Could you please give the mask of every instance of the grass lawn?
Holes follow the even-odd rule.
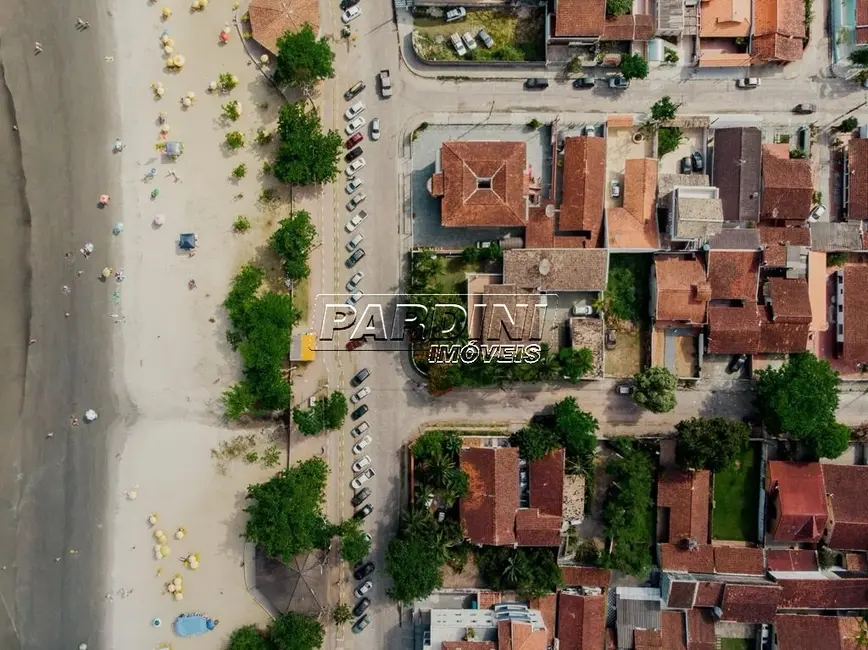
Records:
[[[430,60],[514,60],[541,61],[545,59],[544,35],[544,14],[543,10],[524,7],[516,11],[495,10],[469,11],[465,20],[446,24],[442,17],[431,17],[423,10],[419,10],[414,20],[414,28],[419,34],[420,55]],[[489,51],[477,38],[477,48],[463,57],[458,57],[449,40],[452,33],[461,35],[468,30],[474,37],[483,27],[494,40],[495,46]]]
[[[651,267],[653,260],[651,254],[612,254],[610,258],[607,287],[605,295],[607,313],[613,315],[619,319],[631,322],[638,326],[646,325],[650,319],[648,309],[650,294],[649,284]]]
[[[751,650],[754,646],[753,640],[741,638],[720,638],[721,650]]]
[[[469,272],[495,272],[484,262],[466,262],[460,257],[449,257],[447,260],[445,273],[438,277],[438,283],[442,288],[444,293],[450,294],[454,294],[466,297],[467,293],[467,287],[465,274]]]
[[[760,448],[752,444],[737,462],[729,469],[715,475],[714,499],[715,505],[713,515],[712,534],[713,538],[723,540],[756,541],[757,535],[757,522],[759,503],[759,468]]]

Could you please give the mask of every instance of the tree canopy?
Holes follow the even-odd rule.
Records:
[[[563,347],[558,352],[557,357],[563,376],[576,383],[593,369],[593,354],[590,349],[586,348],[577,349],[570,347]]]
[[[340,428],[345,421],[348,410],[348,402],[345,395],[338,390],[329,395],[318,399],[311,409],[293,408],[293,419],[299,431],[305,435],[314,435],[326,430],[335,430]]]
[[[633,4],[632,0],[606,0],[606,14],[610,16],[618,16],[630,14],[632,12]]]
[[[559,448],[561,444],[556,433],[552,430],[538,424],[531,423],[510,435],[510,445],[519,448],[520,457],[529,461],[539,460],[555,449]]]
[[[707,469],[718,473],[728,467],[746,450],[749,443],[750,427],[743,422],[723,417],[714,417],[710,418],[693,418],[679,422],[675,427],[678,435],[676,445],[676,457],[678,465],[685,469]]]
[[[254,625],[246,625],[234,630],[230,636],[226,650],[274,650],[274,646],[265,634]]]
[[[636,374],[633,378],[634,393],[633,398],[636,403],[654,413],[664,413],[673,410],[676,405],[675,391],[677,386],[677,379],[666,367],[655,366],[646,369]]]
[[[338,173],[337,160],[343,145],[343,139],[337,131],[323,132],[320,117],[315,110],[308,111],[302,103],[285,104],[280,110],[277,131],[280,141],[272,171],[276,179],[292,185],[306,185],[329,182],[335,179]]]
[[[388,592],[392,599],[404,605],[409,605],[416,601],[426,597],[435,590],[443,587],[442,570],[443,560],[437,548],[433,547],[426,537],[415,535],[403,535],[392,540],[386,554],[386,570],[393,579],[393,585]]]
[[[850,58],[853,63],[857,65],[864,66],[868,66],[868,47],[862,47],[857,49],[856,49],[850,54]]]
[[[827,361],[819,359],[811,353],[793,354],[779,369],[771,368],[757,371],[757,403],[758,409],[768,430],[775,435],[786,435],[805,444],[810,452],[817,457],[837,458],[846,448],[849,442],[849,432],[845,435],[846,427],[835,422],[835,416],[839,401],[838,389],[840,378]]]
[[[564,448],[568,464],[575,464],[587,478],[592,476],[594,465],[594,458],[597,444],[596,435],[599,425],[597,419],[591,414],[580,409],[574,397],[570,396],[554,405],[554,424],[555,432]]]
[[[620,67],[621,73],[626,80],[637,79],[645,79],[648,75],[649,70],[647,61],[643,57],[638,54],[630,53],[622,54]]]
[[[322,625],[315,617],[291,611],[280,615],[271,622],[268,629],[269,636],[276,650],[316,650],[322,646],[325,635],[325,631]]]
[[[277,84],[308,89],[319,80],[334,77],[333,61],[334,55],[328,41],[325,37],[317,39],[311,24],[305,24],[298,32],[286,32],[277,39],[278,52],[276,57],[274,79]]]
[[[352,566],[361,561],[370,553],[371,547],[371,542],[365,535],[362,529],[361,522],[357,519],[354,518],[344,521],[341,527],[341,558]]]
[[[651,116],[654,121],[659,122],[672,121],[675,117],[678,107],[671,99],[669,95],[663,97],[652,105],[651,110]]]
[[[556,558],[556,553],[550,549],[534,548],[482,547],[476,551],[477,561],[481,575],[489,587],[497,591],[516,590],[522,599],[533,599],[554,591],[563,585],[563,577]]]
[[[308,264],[308,254],[316,237],[317,232],[307,211],[299,210],[279,222],[279,226],[269,239],[271,247],[281,259],[285,276],[293,280],[300,280],[308,277],[310,273],[310,268]]]

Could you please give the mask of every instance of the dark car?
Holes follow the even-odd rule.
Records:
[[[364,339],[352,339],[346,343],[346,350],[351,351],[356,350],[364,344]]]
[[[371,488],[366,487],[361,490],[355,494],[351,500],[351,504],[355,507],[357,507],[363,503],[371,494]]]
[[[340,8],[343,10],[349,9],[348,8],[356,5],[359,4],[360,0],[341,0],[340,4]]]
[[[583,77],[581,78],[575,79],[572,83],[573,88],[578,89],[584,89],[591,88],[595,87],[595,78]]]
[[[363,564],[361,563],[357,564],[354,570],[354,578],[357,580],[362,580],[375,571],[375,566],[372,562],[368,562]]]
[[[352,628],[351,628],[353,633],[357,634],[363,631],[371,622],[370,615],[366,614],[354,624]]]
[[[364,404],[358,408],[351,413],[351,418],[356,421],[366,414],[369,410],[368,405]]]
[[[680,172],[683,174],[691,174],[692,170],[692,165],[690,157],[683,157],[680,162]]]
[[[357,248],[348,258],[345,263],[346,268],[351,268],[355,266],[365,255],[365,251],[361,248]]]
[[[366,368],[364,368],[355,375],[353,377],[350,381],[351,386],[355,388],[359,386],[370,376],[370,371]]]
[[[817,105],[813,103],[803,103],[798,105],[794,108],[794,112],[798,114],[808,114],[815,113],[817,109]]]
[[[345,156],[345,161],[350,162],[362,155],[363,151],[361,147],[358,146],[348,152]]]
[[[358,617],[362,615],[370,606],[371,601],[368,597],[363,597],[357,604],[353,610],[353,615]]]
[[[361,520],[365,518],[370,515],[373,510],[373,506],[370,504],[366,504],[364,507],[354,513],[353,517],[356,519]]]
[[[549,87],[549,83],[546,79],[542,78],[528,78],[524,83],[524,89],[543,90]]]
[[[352,86],[344,93],[344,99],[349,102],[352,99],[364,90],[366,86],[363,81],[358,81]],[[359,1],[355,0],[357,1],[350,4],[355,4]]]
[[[698,172],[702,172],[704,168],[704,160],[702,154],[699,152],[694,152],[691,157],[692,161],[693,170]]]
[[[351,149],[361,142],[364,138],[364,134],[360,132],[357,132],[350,137],[345,143],[345,149]]]

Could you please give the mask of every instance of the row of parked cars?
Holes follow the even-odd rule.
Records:
[[[464,56],[470,51],[477,49],[477,45],[476,40],[470,31],[465,31],[463,34],[453,33],[450,38],[454,49],[459,56]],[[476,35],[487,49],[491,49],[494,45],[494,40],[484,29],[480,29]]]
[[[631,82],[620,75],[607,77],[606,82],[609,88],[617,90],[623,90],[629,88]],[[545,78],[527,78],[524,83],[525,90],[546,90],[549,86],[549,81]],[[589,77],[581,77],[573,81],[572,85],[574,89],[586,89],[596,87],[596,79]]]

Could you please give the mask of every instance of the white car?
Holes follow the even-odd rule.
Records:
[[[352,276],[346,285],[347,291],[354,291],[364,277],[364,274],[361,270]]]
[[[816,222],[820,220],[826,213],[827,209],[825,205],[819,204],[813,208],[808,218],[809,222]]]
[[[371,131],[370,135],[371,139],[375,141],[380,139],[380,119],[377,117],[372,120],[371,125]]]
[[[467,31],[461,36],[468,50],[472,51],[476,49],[477,45],[474,38],[471,35],[469,31]]]
[[[346,169],[346,175],[351,178],[355,176],[358,171],[366,166],[366,162],[364,158],[360,157],[355,160],[348,165]]]
[[[363,185],[363,181],[357,178],[353,178],[346,184],[346,194],[353,194],[357,189]]]
[[[459,20],[466,16],[466,9],[463,7],[457,7],[446,12],[445,17],[445,22],[451,22]]]
[[[365,201],[367,197],[364,193],[360,192],[351,198],[348,202],[346,207],[348,211],[354,210],[359,204]]]
[[[368,481],[375,476],[375,472],[372,468],[368,468],[352,480],[351,485],[352,487],[357,490]]]
[[[355,404],[359,402],[365,398],[371,393],[372,389],[369,387],[364,387],[352,395],[350,399],[351,403]]]
[[[355,438],[364,433],[370,429],[370,426],[365,420],[351,430],[351,435]]]
[[[347,9],[341,16],[341,21],[345,24],[347,24],[359,17],[361,14],[361,10],[360,6],[356,5]]]
[[[360,233],[356,235],[347,243],[346,248],[348,252],[351,252],[357,248],[361,244],[364,239],[364,234]]]
[[[360,301],[364,295],[364,291],[357,291],[349,296],[345,302],[348,305],[354,305]]]
[[[351,135],[358,131],[365,125],[366,121],[363,116],[358,116],[348,123],[345,129],[347,135]]]
[[[365,110],[366,107],[363,101],[358,101],[351,105],[345,112],[345,119],[349,120],[353,119]]]
[[[347,232],[352,232],[358,228],[364,221],[368,215],[365,210],[361,210],[360,212],[349,220],[345,228]]]
[[[759,78],[751,77],[738,79],[736,84],[738,88],[755,88],[759,86],[761,82]]]
[[[454,48],[456,52],[459,56],[464,56],[467,52],[465,47],[460,36],[456,33],[451,34],[451,41]]]
[[[352,450],[355,455],[361,454],[363,450],[372,443],[372,438],[370,435],[366,435],[358,441],[353,447]]]
[[[373,588],[373,584],[371,580],[368,580],[354,591],[354,595],[357,599],[361,598]]]
[[[371,459],[367,454],[357,461],[352,465],[352,470],[357,473],[361,472],[361,471],[373,463]]]

